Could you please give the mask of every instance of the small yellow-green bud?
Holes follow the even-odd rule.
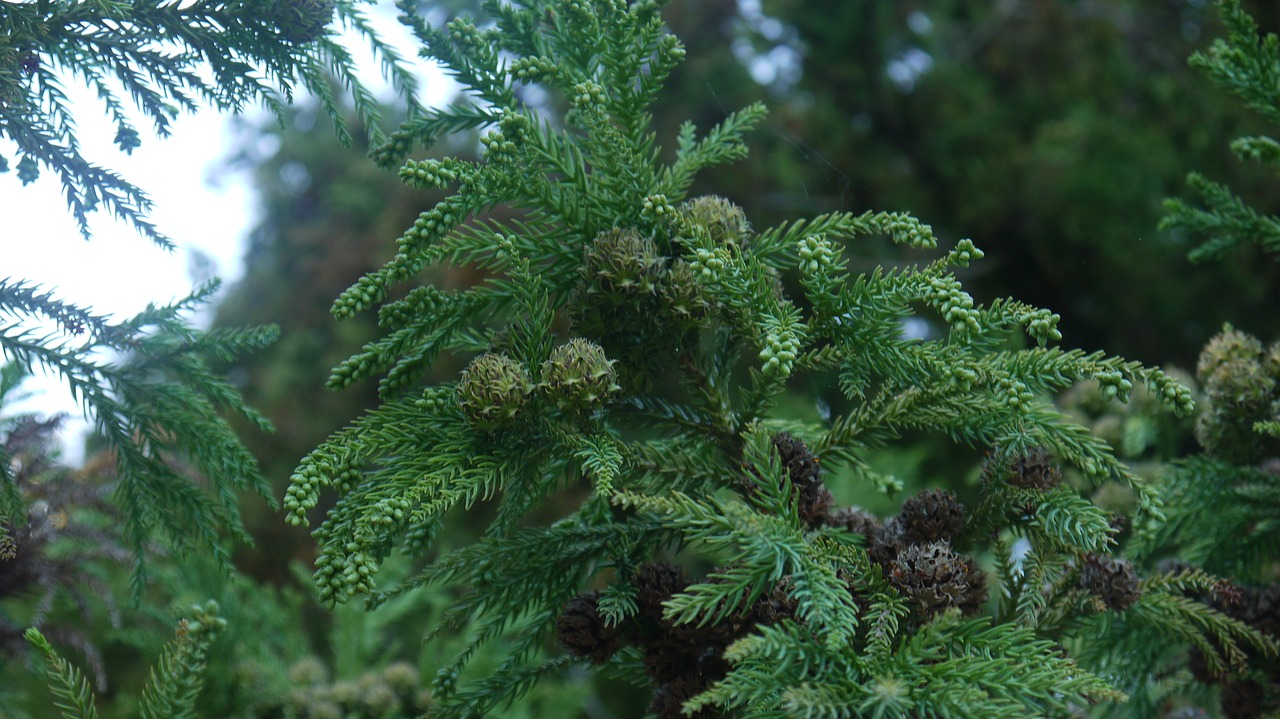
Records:
[[[644,197],[642,204],[641,215],[646,221],[655,222],[661,219],[671,216],[674,210],[665,196],[661,194]]]
[[[1262,362],[1263,367],[1267,374],[1280,381],[1280,341],[1276,341],[1270,345]]]
[[[837,253],[831,242],[822,234],[805,237],[801,240],[798,246],[798,254],[800,261],[799,269],[803,272],[810,275],[816,274],[821,270],[825,270],[831,267],[837,260]]]
[[[365,707],[372,717],[391,717],[399,706],[400,700],[395,691],[387,684],[378,680],[372,682],[366,687],[362,687],[363,691],[362,700]]]
[[[309,656],[300,660],[291,666],[288,673],[289,682],[295,686],[310,686],[327,682],[329,677],[327,668],[317,657]]]
[[[958,242],[956,247],[949,253],[951,262],[962,267],[967,267],[971,261],[981,260],[984,256],[984,253],[976,247],[971,239],[963,239]]]
[[[398,692],[408,692],[416,687],[419,679],[419,674],[417,669],[407,662],[401,661],[389,664],[382,672],[382,679]]]

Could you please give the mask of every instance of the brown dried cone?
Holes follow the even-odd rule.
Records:
[[[800,519],[810,526],[816,526],[824,523],[834,501],[833,496],[823,483],[821,476],[821,470],[817,459],[802,441],[785,432],[780,432],[773,436],[772,441],[780,456],[782,467],[798,495],[798,510]]]
[[[1262,716],[1264,707],[1265,691],[1263,686],[1255,681],[1246,679],[1228,682],[1224,684],[1220,698],[1220,707],[1225,719],[1252,719]]]
[[[902,530],[902,539],[909,544],[919,544],[943,541],[953,541],[964,531],[966,510],[957,500],[954,493],[935,489],[928,489],[905,501],[898,517]]]
[[[1138,601],[1142,594],[1139,577],[1128,560],[1097,554],[1088,554],[1082,561],[1080,573],[1080,586],[1100,598],[1112,610],[1121,611],[1128,608]]]
[[[557,620],[556,627],[557,637],[573,654],[587,658],[594,664],[601,664],[608,660],[621,646],[620,632],[618,626],[608,626],[599,612],[599,592],[591,591],[579,595],[570,600]]]
[[[1222,611],[1226,608],[1234,608],[1241,604],[1245,594],[1242,589],[1230,580],[1224,578],[1218,580],[1210,592],[1210,598],[1214,606]]]
[[[870,559],[875,563],[887,570],[898,555],[907,545],[904,539],[904,530],[901,522],[897,516],[888,519],[869,541],[868,548]]]
[[[669,561],[658,561],[641,564],[631,582],[637,591],[636,600],[639,607],[639,618],[663,622],[664,603],[674,594],[682,591],[690,585],[690,578],[682,567]]]
[[[1015,459],[1013,463],[1007,480],[1010,485],[1024,489],[1048,490],[1058,486],[1062,479],[1061,472],[1053,462],[1048,452],[1044,448],[1036,447],[1026,454]]]
[[[679,565],[664,560],[642,564],[631,581],[637,590],[636,599],[639,611],[631,629],[631,639],[643,650],[645,673],[656,681],[664,682],[695,671],[697,656],[708,645],[714,626],[699,627],[696,623],[678,625],[664,618],[664,603],[676,593],[683,591],[691,582],[685,570]]]
[[[792,580],[788,574],[774,587],[772,591],[761,596],[752,606],[748,615],[748,621],[740,635],[744,635],[756,626],[776,624],[785,619],[794,618],[797,607],[796,601],[789,595],[788,590]],[[739,637],[739,636],[727,637],[726,645]]]
[[[1273,584],[1262,587],[1244,586],[1236,587],[1234,592],[1225,592],[1223,599],[1213,598],[1211,603],[1216,609],[1265,633],[1280,638],[1280,584]]]
[[[643,638],[643,665],[647,676],[658,682],[666,682],[696,672],[698,661],[698,655],[704,648],[675,638],[663,631],[656,631]]]
[[[826,525],[842,528],[850,533],[863,535],[866,539],[868,546],[882,527],[881,521],[874,515],[858,507],[845,507],[829,514],[826,520]]]
[[[719,714],[714,709],[704,708],[690,715],[683,713],[682,705],[686,701],[706,690],[713,680],[697,676],[685,676],[660,684],[655,690],[654,695],[648,708],[648,713],[660,719],[711,719]]]
[[[1128,535],[1131,525],[1129,518],[1126,515],[1115,513],[1108,516],[1108,523],[1112,537],[1119,543]]]
[[[41,577],[44,542],[32,535],[30,523],[22,528],[15,530],[6,525],[1,527],[10,533],[6,550],[0,557],[0,599],[21,594],[35,588]]]
[[[1216,684],[1221,682],[1228,676],[1222,672],[1215,673],[1211,668],[1204,654],[1199,648],[1193,647],[1188,654],[1187,665],[1194,679],[1202,684]]]
[[[971,558],[958,555],[944,542],[908,545],[891,564],[887,573],[888,580],[916,605],[916,609],[924,620],[948,608],[956,607],[965,615],[976,613],[987,596],[985,575]]]

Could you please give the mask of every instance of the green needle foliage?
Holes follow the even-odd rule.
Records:
[[[181,619],[174,640],[169,643],[152,671],[147,685],[143,691],[140,715],[141,719],[189,719],[197,716],[196,703],[202,684],[201,676],[209,647],[227,623],[217,616],[218,607],[213,601],[191,608],[191,619]],[[84,676],[72,665],[60,656],[38,629],[32,628],[25,632],[26,640],[43,654],[48,665],[47,674],[56,705],[65,719],[96,719],[97,713],[93,692]]]
[[[87,680],[74,666],[58,655],[53,647],[36,628],[26,630],[25,637],[30,644],[43,653],[49,666],[47,673],[56,704],[65,719],[96,719],[97,713],[92,690]]]
[[[89,213],[100,207],[132,225],[138,232],[164,248],[173,243],[145,217],[152,203],[141,189],[81,155],[73,109],[64,88],[72,80],[93,91],[116,127],[115,144],[129,154],[142,143],[129,106],[142,115],[160,137],[168,135],[171,120],[181,111],[194,111],[206,105],[236,113],[257,102],[268,106],[283,120],[283,109],[299,87],[316,95],[333,121],[341,140],[351,142],[332,90],[335,77],[351,94],[362,122],[374,138],[380,137],[378,104],[356,79],[352,55],[326,28],[334,17],[363,36],[382,60],[383,68],[413,106],[415,79],[403,69],[397,52],[374,35],[362,7],[370,0],[236,0],[225,2],[39,0],[34,2],[0,4],[0,136],[16,145],[18,175],[24,184],[34,181],[44,167],[57,173],[71,211],[84,235],[89,236]],[[0,154],[0,171],[8,171],[10,161]]]
[[[384,335],[332,371],[331,388],[378,376],[383,402],[303,459],[284,498],[290,524],[306,524],[324,489],[338,494],[319,529],[315,582],[329,605],[363,597],[374,607],[423,584],[460,592],[434,634],[472,625],[476,639],[435,677],[433,717],[484,716],[576,662],[652,687],[651,716],[1064,717],[1093,704],[1107,717],[1128,694],[1137,700],[1127,716],[1151,716],[1155,671],[1186,645],[1201,647],[1214,667],[1236,666],[1248,650],[1274,655],[1274,641],[1196,599],[1217,586],[1212,576],[1173,569],[1143,576],[1117,555],[1114,520],[1063,480],[1059,465],[1070,466],[1085,486],[1119,485],[1135,497],[1137,532],[1147,535],[1163,517],[1159,495],[1089,432],[1046,402],[1050,394],[1091,379],[1108,399],[1126,401],[1136,382],[1179,416],[1194,410],[1190,392],[1162,372],[1111,356],[1058,349],[1057,315],[1011,299],[979,306],[964,289],[959,273],[983,255],[968,239],[942,251],[929,226],[903,213],[832,213],[755,231],[742,210],[717,197],[687,197],[695,172],[747,156],[742,135],[764,118],[764,108],[751,105],[701,133],[689,122],[667,150],[649,129],[648,108],[684,52],[663,29],[658,3],[611,0],[486,1],[487,22],[459,18],[433,28],[404,0],[398,4],[423,49],[469,88],[475,101],[413,115],[372,155],[414,188],[453,190],[398,237],[395,257],[339,296],[332,310],[339,319],[376,308]],[[823,475],[891,491],[897,486],[871,469],[866,458],[908,432],[935,432],[990,451],[978,503],[971,510],[937,489],[910,498],[887,520],[836,505]],[[777,407],[791,381],[832,377],[851,405],[825,423],[786,418]],[[920,264],[853,274],[849,267],[852,248],[881,238],[915,249]],[[404,159],[415,148],[464,129],[483,131],[481,161]],[[378,587],[378,568],[396,552],[430,559],[419,575],[393,587]],[[413,284],[423,268],[470,267],[478,281],[462,289]],[[504,665],[469,682],[462,675],[482,647],[500,638],[511,649]],[[520,99],[530,84],[560,95],[569,106],[562,122],[549,120]],[[422,378],[444,353],[474,357],[456,381],[422,387]],[[488,523],[475,541],[447,552],[434,541],[445,527],[473,528],[480,516]],[[922,340],[905,336],[904,321],[915,316],[937,328]]]
[[[265,345],[275,339],[275,328],[200,332],[188,326],[185,315],[217,290],[214,282],[172,305],[152,306],[130,319],[114,321],[58,299],[25,282],[0,281],[0,316],[9,321],[0,330],[0,353],[24,371],[39,367],[59,376],[92,417],[98,434],[112,452],[119,475],[112,494],[123,515],[122,535],[135,556],[132,580],[135,597],[140,595],[146,578],[145,558],[149,545],[162,538],[183,551],[199,547],[211,551],[229,568],[229,556],[221,540],[229,533],[248,542],[239,520],[239,491],[251,490],[270,500],[270,488],[258,474],[257,464],[219,414],[224,411],[236,412],[263,430],[270,430],[269,422],[241,402],[239,392],[209,366]],[[27,512],[14,501],[4,502],[0,532],[6,532],[8,523],[22,524]],[[11,500],[17,492],[8,457],[0,465],[0,486]],[[53,321],[58,330],[44,331],[26,321],[37,317]],[[192,472],[204,479],[193,482]]]
[[[335,17],[369,42],[383,69],[413,109],[416,85],[396,52],[373,33],[361,0],[270,0],[262,2],[148,2],[43,0],[0,4],[0,136],[17,148],[17,173],[24,184],[35,180],[42,166],[58,174],[70,210],[87,238],[89,212],[103,207],[163,248],[174,246],[146,217],[150,202],[140,189],[82,156],[66,84],[77,81],[93,91],[117,128],[115,143],[129,153],[141,143],[132,119],[140,114],[162,138],[176,113],[208,106],[237,112],[256,102],[271,108],[283,122],[284,106],[300,88],[316,95],[344,143],[351,143],[335,94],[335,81],[351,93],[357,116],[374,141],[381,138],[378,103],[357,80],[351,54],[328,29]],[[29,372],[41,367],[63,379],[94,421],[98,433],[112,451],[119,475],[113,494],[123,514],[123,534],[135,557],[132,585],[136,599],[145,581],[144,549],[160,538],[181,549],[205,547],[229,568],[223,537],[248,538],[239,521],[238,493],[248,488],[265,497],[270,493],[253,459],[221,417],[223,411],[241,415],[258,428],[269,429],[267,421],[244,405],[237,390],[210,367],[273,341],[275,328],[197,332],[184,316],[215,293],[216,282],[169,306],[150,307],[133,318],[116,322],[64,301],[22,279],[0,278],[0,354],[18,370]],[[0,541],[24,518],[6,456],[0,460]],[[0,170],[8,171],[9,160],[0,154]]]
[[[1196,371],[1203,397],[1194,432],[1202,452],[1171,463],[1162,476],[1162,488],[1168,501],[1168,521],[1155,532],[1142,537],[1132,546],[1135,557],[1173,558],[1240,583],[1228,596],[1213,596],[1211,602],[1236,621],[1275,637],[1280,635],[1272,607],[1280,593],[1275,558],[1280,541],[1280,341],[1268,345],[1229,324],[1203,348]],[[1235,0],[1224,0],[1220,6],[1229,33],[1206,53],[1193,56],[1191,63],[1272,123],[1280,123],[1280,39],[1271,33],[1260,39],[1257,25]],[[1176,199],[1167,200],[1164,227],[1184,230],[1206,238],[1190,255],[1192,262],[1219,259],[1238,245],[1256,243],[1264,253],[1280,253],[1280,219],[1256,210],[1226,186],[1192,172],[1187,182],[1201,196],[1202,208]],[[1192,675],[1204,686],[1221,685],[1219,704],[1227,716],[1253,717],[1280,700],[1274,656],[1249,653],[1247,666],[1237,661],[1224,668],[1202,658],[1215,656],[1214,648],[1197,645],[1189,657]],[[1239,158],[1274,165],[1280,158],[1280,144],[1270,137],[1237,138],[1230,146]]]
[[[1228,33],[1226,38],[1216,40],[1207,52],[1194,54],[1190,61],[1192,66],[1204,72],[1218,85],[1234,94],[1270,123],[1280,124],[1280,40],[1273,33],[1260,38],[1257,24],[1236,0],[1222,0],[1219,5]],[[1280,253],[1280,218],[1257,211],[1226,186],[1193,171],[1187,178],[1188,185],[1199,195],[1202,206],[1196,206],[1179,199],[1170,199],[1165,202],[1166,215],[1161,224],[1162,228],[1178,228],[1206,238],[1189,256],[1195,263],[1220,258],[1234,247],[1244,244],[1256,244],[1266,252]],[[1242,160],[1251,160],[1275,167],[1280,161],[1280,143],[1268,136],[1240,137],[1231,143],[1231,151]]]
[[[0,396],[38,367],[61,378],[93,421],[107,458],[111,506],[104,508],[97,490],[31,463],[49,452],[33,453],[24,438],[57,422],[3,423],[8,439],[0,450],[0,596],[19,595],[36,586],[46,590],[41,603],[51,603],[74,579],[111,601],[109,582],[98,575],[132,554],[131,588],[135,602],[141,599],[148,575],[146,559],[167,546],[188,559],[193,549],[209,555],[224,572],[231,568],[227,538],[249,541],[238,508],[247,489],[272,501],[256,462],[231,429],[224,415],[237,415],[259,429],[271,429],[265,418],[245,406],[237,389],[213,369],[275,340],[275,327],[198,332],[187,316],[216,292],[216,281],[169,305],[150,306],[133,318],[113,319],[64,301],[27,280],[4,278],[0,280]],[[335,19],[366,41],[411,109],[415,106],[415,82],[394,50],[374,35],[362,0],[259,0],[223,2],[38,0],[0,3],[0,140],[0,172],[9,171],[12,157],[22,184],[34,182],[43,169],[56,174],[81,233],[88,238],[90,213],[103,208],[164,249],[175,246],[147,217],[151,202],[142,190],[83,154],[69,85],[80,85],[92,93],[115,126],[115,145],[128,153],[140,146],[139,119],[164,138],[175,115],[207,106],[235,112],[262,103],[280,118],[298,90],[315,94],[345,144],[352,142],[337,97],[339,86],[351,95],[355,113],[373,141],[380,141],[379,108],[371,93],[357,81],[353,57],[329,28]],[[186,627],[162,659],[143,698],[144,717],[193,716],[207,639],[218,625],[211,608]],[[128,551],[117,552],[112,542],[64,561],[48,546],[53,523],[41,516],[53,508],[84,545],[113,534],[82,509],[105,510]],[[33,629],[30,640],[47,654],[61,706],[67,716],[92,716],[94,706],[83,681]],[[45,627],[56,642],[81,636]],[[51,606],[39,606],[27,619],[39,624]],[[79,586],[66,592],[83,604]],[[63,488],[55,502],[41,496]]]
[[[178,627],[176,638],[166,646],[159,660],[152,670],[149,681],[143,691],[140,719],[183,719],[196,717],[196,704],[202,684],[202,676],[206,656],[212,642],[225,627],[226,621],[217,616],[218,605],[211,601],[202,606],[191,607],[192,619],[182,619]]]

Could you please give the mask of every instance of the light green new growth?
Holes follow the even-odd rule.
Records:
[[[1280,547],[1280,481],[1274,468],[1280,445],[1280,340],[1268,345],[1228,324],[1203,347],[1196,373],[1203,399],[1195,431],[1202,452],[1170,463],[1162,478],[1162,489],[1168,500],[1169,521],[1134,544],[1133,553],[1141,557],[1177,556],[1181,561],[1240,583],[1244,597],[1236,614],[1264,627],[1269,613],[1256,610],[1275,590],[1274,559]],[[1216,40],[1207,52],[1194,55],[1190,62],[1272,124],[1280,126],[1280,38],[1270,33],[1261,38],[1258,26],[1237,0],[1219,2],[1228,37]],[[1192,172],[1187,182],[1200,194],[1203,208],[1178,200],[1167,200],[1163,227],[1189,231],[1206,239],[1189,256],[1194,262],[1221,258],[1236,245],[1256,243],[1264,253],[1280,254],[1280,218],[1259,212],[1225,186]],[[1230,147],[1240,159],[1257,161],[1275,169],[1280,161],[1280,144],[1268,136],[1237,138]],[[1242,657],[1229,657],[1241,685],[1260,686],[1269,664],[1242,671]],[[1201,654],[1211,659],[1217,655],[1209,648],[1201,647]]]
[[[183,619],[179,624],[176,638],[167,645],[152,671],[142,694],[142,705],[139,712],[141,719],[193,719],[197,716],[196,705],[203,681],[202,676],[209,647],[226,625],[226,621],[218,616],[218,605],[210,600],[203,606],[192,606],[190,619]]]

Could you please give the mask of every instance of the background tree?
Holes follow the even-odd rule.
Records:
[[[337,76],[371,136],[379,137],[377,106],[355,77],[351,55],[325,30],[335,15],[371,43],[386,72],[412,109],[415,84],[395,53],[371,32],[358,0],[199,3],[44,0],[0,5],[0,134],[16,157],[18,179],[29,184],[43,168],[58,174],[69,209],[87,238],[91,212],[103,208],[161,247],[173,245],[147,218],[150,201],[142,190],[81,155],[73,109],[62,90],[67,79],[88,86],[116,125],[115,144],[128,153],[141,142],[129,110],[136,110],[163,137],[173,114],[208,106],[233,112],[259,102],[281,114],[297,88],[316,92],[342,140],[350,142],[329,79]],[[121,543],[129,550],[129,582],[135,603],[145,591],[148,563],[162,545],[181,554],[207,552],[223,574],[230,569],[228,542],[249,539],[240,520],[241,493],[250,490],[274,500],[253,459],[229,427],[222,413],[233,413],[262,430],[270,424],[244,404],[237,390],[209,367],[272,341],[273,328],[199,331],[189,325],[187,314],[216,290],[216,282],[169,306],[152,306],[130,319],[111,319],[63,301],[20,278],[0,279],[0,352],[19,374],[39,366],[60,376],[91,417],[113,469],[106,487]],[[0,583],[20,599],[42,584],[52,586],[25,621],[41,624],[64,584],[53,569],[67,566],[54,543],[42,541],[49,533],[39,467],[46,458],[17,441],[0,457]],[[168,716],[192,711],[209,642],[223,624],[212,604],[202,604],[158,663],[141,700],[145,716]],[[32,629],[25,636],[51,663],[50,677],[64,712],[91,715],[93,700],[82,678],[62,661],[40,633]],[[90,506],[54,506],[72,527],[105,521],[92,515],[104,493],[86,490],[65,496]],[[95,592],[111,588],[105,560],[121,560],[104,541],[82,576]],[[10,170],[9,156],[0,156],[0,171]]]
[[[979,298],[1014,294],[1060,312],[1069,346],[1107,348],[1136,358],[1192,366],[1203,343],[1226,318],[1249,317],[1249,330],[1269,335],[1271,315],[1250,310],[1276,304],[1277,268],[1240,255],[1221,265],[1191,269],[1185,264],[1186,236],[1156,231],[1163,198],[1178,193],[1187,163],[1252,190],[1264,209],[1278,202],[1267,178],[1223,153],[1217,138],[1244,133],[1252,121],[1186,66],[1185,58],[1220,27],[1211,6],[1197,3],[1133,0],[1099,6],[1091,3],[1017,2],[977,7],[969,3],[794,2],[771,0],[741,15],[732,7],[713,8],[692,36],[678,22],[693,10],[672,8],[672,27],[690,40],[690,64],[673,72],[672,116],[712,122],[743,102],[767,96],[773,115],[761,129],[750,168],[705,176],[718,192],[749,208],[750,220],[767,225],[789,212],[877,207],[912,211],[946,235],[984,237],[990,264],[971,280]],[[768,82],[761,88],[730,55],[736,55]],[[1121,286],[1100,279],[1119,275],[1136,279]],[[1267,3],[1252,3],[1268,17]]]

